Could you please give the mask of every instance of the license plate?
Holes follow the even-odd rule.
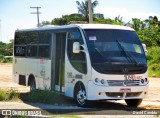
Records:
[[[122,93],[126,93],[131,92],[131,89],[129,88],[121,88],[120,91]]]

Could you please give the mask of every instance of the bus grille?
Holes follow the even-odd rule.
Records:
[[[122,98],[124,93],[116,92],[106,92],[106,95],[109,97],[115,97]],[[126,93],[126,96],[124,97],[136,97],[140,96],[142,92],[132,92],[130,93]]]
[[[140,80],[107,80],[109,86],[139,86],[140,84]]]

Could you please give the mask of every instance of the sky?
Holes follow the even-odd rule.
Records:
[[[14,38],[14,33],[16,29],[24,29],[36,27],[37,23],[37,15],[35,14],[31,14],[31,12],[36,12],[36,9],[31,9],[30,7],[40,7],[42,8],[38,10],[41,12],[40,16],[40,22],[45,21],[50,21],[54,19],[54,18],[58,18],[62,16],[63,15],[67,15],[75,13],[78,13],[77,7],[76,0],[0,0],[0,41],[7,43],[12,39]],[[99,4],[94,10],[94,13],[100,13],[104,14],[104,17],[113,19],[117,16],[119,15],[123,17],[123,21],[127,22],[131,20],[133,18],[139,18],[142,20],[146,19],[150,16],[157,16],[160,21],[160,9],[159,4],[160,6],[160,1],[158,0],[98,0]],[[84,1],[82,0],[77,0],[79,1]]]

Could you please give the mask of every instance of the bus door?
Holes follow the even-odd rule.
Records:
[[[55,91],[64,92],[64,81],[65,83],[64,79],[64,75],[65,71],[64,73],[65,69],[64,70],[65,66],[65,51],[66,37],[66,33],[62,32],[63,33],[56,33],[56,42],[55,40],[56,44],[56,48],[55,52],[56,50],[55,57],[55,87],[54,89]]]
[[[66,56],[65,71],[65,95],[71,97],[73,97],[74,85],[75,87],[76,82],[80,81],[86,83],[84,82],[88,80],[86,78],[88,77],[87,70],[87,64],[86,53],[82,51],[81,51],[78,53],[74,53],[73,50],[73,44],[76,42],[80,44],[81,45],[85,44],[84,43],[81,33],[78,28],[74,28],[76,29],[73,29],[67,33],[67,47],[66,45],[67,52]],[[80,46],[80,50],[84,50],[82,46]]]

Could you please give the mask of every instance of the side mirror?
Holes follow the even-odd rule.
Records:
[[[146,48],[146,44],[142,43],[143,48],[145,52],[146,55],[148,51]]]
[[[73,45],[73,53],[80,53],[80,43],[78,42],[74,42]]]

